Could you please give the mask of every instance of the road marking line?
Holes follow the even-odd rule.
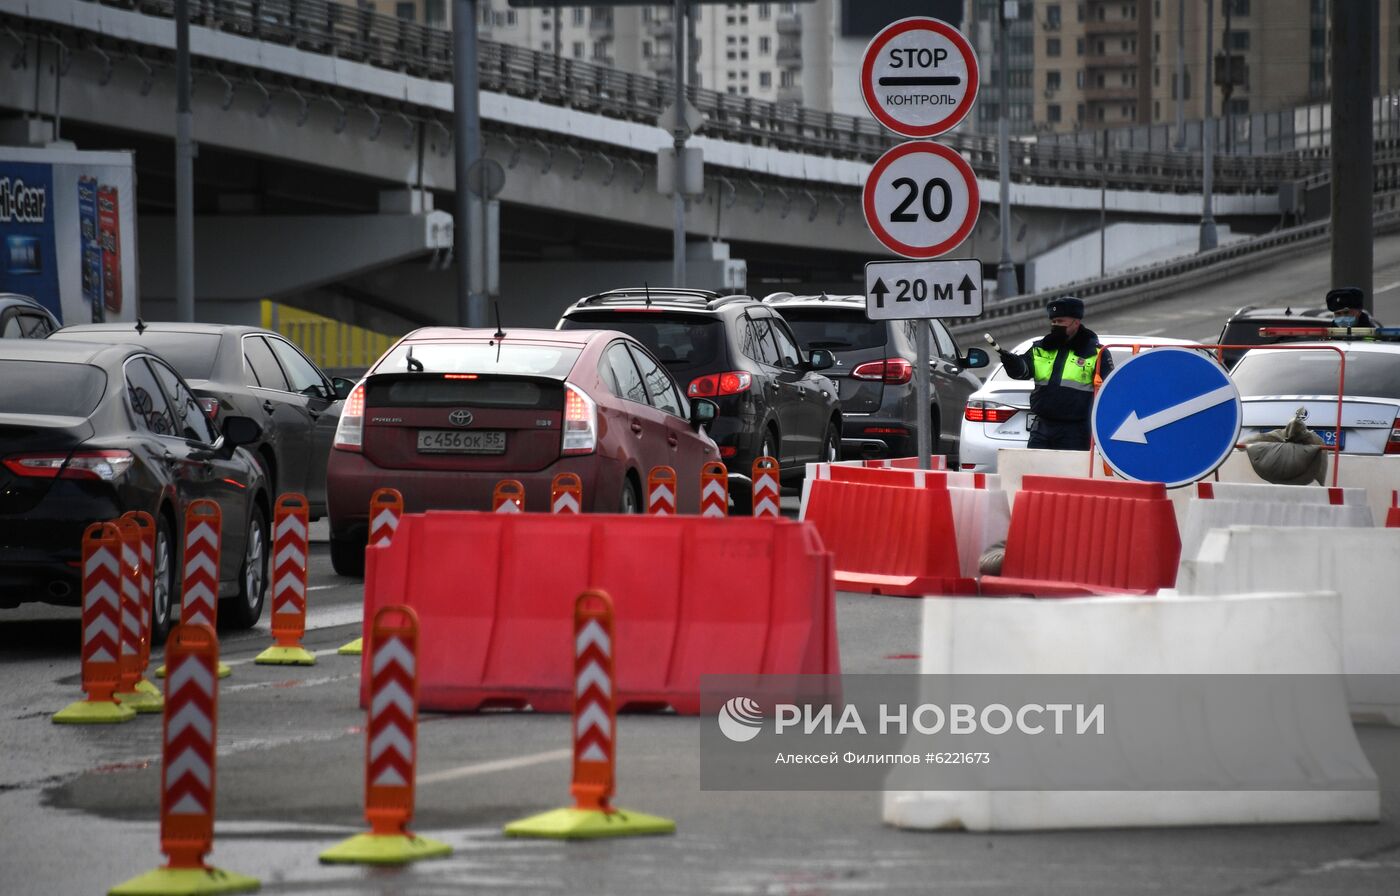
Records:
[[[505,771],[569,759],[573,753],[571,747],[517,757],[470,764],[425,775],[421,774],[417,775],[417,783],[421,785],[437,783],[485,774]]]
[[[1374,290],[1374,294],[1379,294],[1400,288],[1400,280],[1382,287]]]
[[[336,584],[323,584],[321,585],[310,586],[306,589],[309,591],[315,591],[326,590],[340,586]]]

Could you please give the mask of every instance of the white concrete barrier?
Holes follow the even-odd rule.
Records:
[[[1334,592],[1298,594],[1251,594],[1210,597],[1090,598],[1060,600],[947,598],[924,600],[921,671],[927,674],[1181,674],[1185,701],[1208,693],[1211,681],[1202,674],[1335,674],[1342,671],[1339,600]],[[1380,819],[1377,780],[1351,729],[1340,676],[1335,682],[1335,718],[1323,739],[1300,734],[1290,748],[1296,755],[1297,785],[1316,789],[1265,791],[1207,789],[1210,785],[1178,791],[885,791],[882,819],[895,826],[920,829],[1025,830],[1076,828],[1368,821]],[[1249,761],[1248,744],[1210,741],[1210,730],[1200,730],[1195,744],[1222,758],[1222,765]],[[1125,769],[1132,774],[1130,756],[1125,746]]]
[[[1239,525],[1254,525],[1274,527],[1333,527],[1349,529],[1362,529],[1375,527],[1370,508],[1359,499],[1365,494],[1359,489],[1347,489],[1358,498],[1357,503],[1343,504],[1314,503],[1308,499],[1335,491],[1318,487],[1198,483],[1202,490],[1217,491],[1217,497],[1208,499],[1196,498],[1187,503],[1184,521],[1180,525],[1182,545],[1181,557],[1194,558],[1208,531]],[[1227,489],[1235,493],[1249,493],[1251,489],[1268,490],[1259,494],[1262,500],[1232,500],[1219,497],[1219,492]],[[1284,493],[1287,499],[1279,500],[1274,488],[1289,490]],[[1191,593],[1178,582],[1177,589],[1183,593]]]
[[[1210,532],[1195,557],[1184,557],[1177,579],[1178,592],[1202,595],[1234,594],[1244,590],[1269,591],[1287,590],[1308,591],[1329,589],[1340,596],[1342,663],[1347,679],[1349,703],[1354,717],[1400,725],[1400,529],[1370,529],[1234,527]]]

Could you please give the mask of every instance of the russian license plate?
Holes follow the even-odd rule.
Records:
[[[419,430],[417,436],[417,449],[421,453],[503,454],[506,446],[506,433],[501,431]]]
[[[1344,429],[1340,434],[1340,440],[1338,431],[1334,428],[1328,428],[1324,429],[1319,428],[1311,430],[1322,439],[1328,448],[1337,448],[1344,451],[1345,435]]]

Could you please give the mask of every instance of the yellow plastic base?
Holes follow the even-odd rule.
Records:
[[[135,692],[155,696],[163,696],[162,690],[154,684],[143,678],[135,687]]]
[[[112,702],[103,702],[82,700],[72,704],[52,716],[52,721],[57,724],[106,724],[126,722],[134,718],[137,712],[131,707]]]
[[[316,664],[316,657],[303,647],[271,646],[261,653],[254,660],[254,664],[267,665],[290,665],[308,666]]]
[[[669,819],[621,808],[608,812],[570,808],[560,808],[505,825],[504,833],[509,836],[561,839],[585,839],[609,837],[672,834],[676,828],[675,822]]]
[[[322,863],[388,865],[400,865],[423,859],[441,858],[451,855],[453,849],[447,844],[414,835],[389,835],[364,833],[352,837],[321,853],[319,858]]]
[[[363,654],[363,638],[358,638],[340,647],[337,652],[340,655],[351,655],[358,656]]]
[[[217,678],[221,679],[228,678],[231,674],[231,668],[222,662],[219,662],[217,669]],[[166,666],[162,663],[156,670],[155,674],[159,678],[165,678],[167,674]]]
[[[203,869],[182,869],[158,868],[131,879],[109,890],[109,896],[196,896],[200,894],[227,894],[257,892],[260,888],[260,882],[254,878],[213,868]]]
[[[129,707],[139,714],[162,713],[164,708],[164,699],[158,690],[154,695],[142,689],[138,683],[131,692],[118,692],[113,696],[124,706]]]

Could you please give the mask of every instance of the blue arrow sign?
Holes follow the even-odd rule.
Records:
[[[1098,390],[1091,419],[1095,442],[1110,467],[1129,480],[1165,482],[1170,488],[1193,483],[1214,471],[1227,458],[1238,441],[1243,417],[1238,392],[1226,372],[1214,359],[1197,350],[1174,347],[1159,347],[1134,356],[1113,371]]]

